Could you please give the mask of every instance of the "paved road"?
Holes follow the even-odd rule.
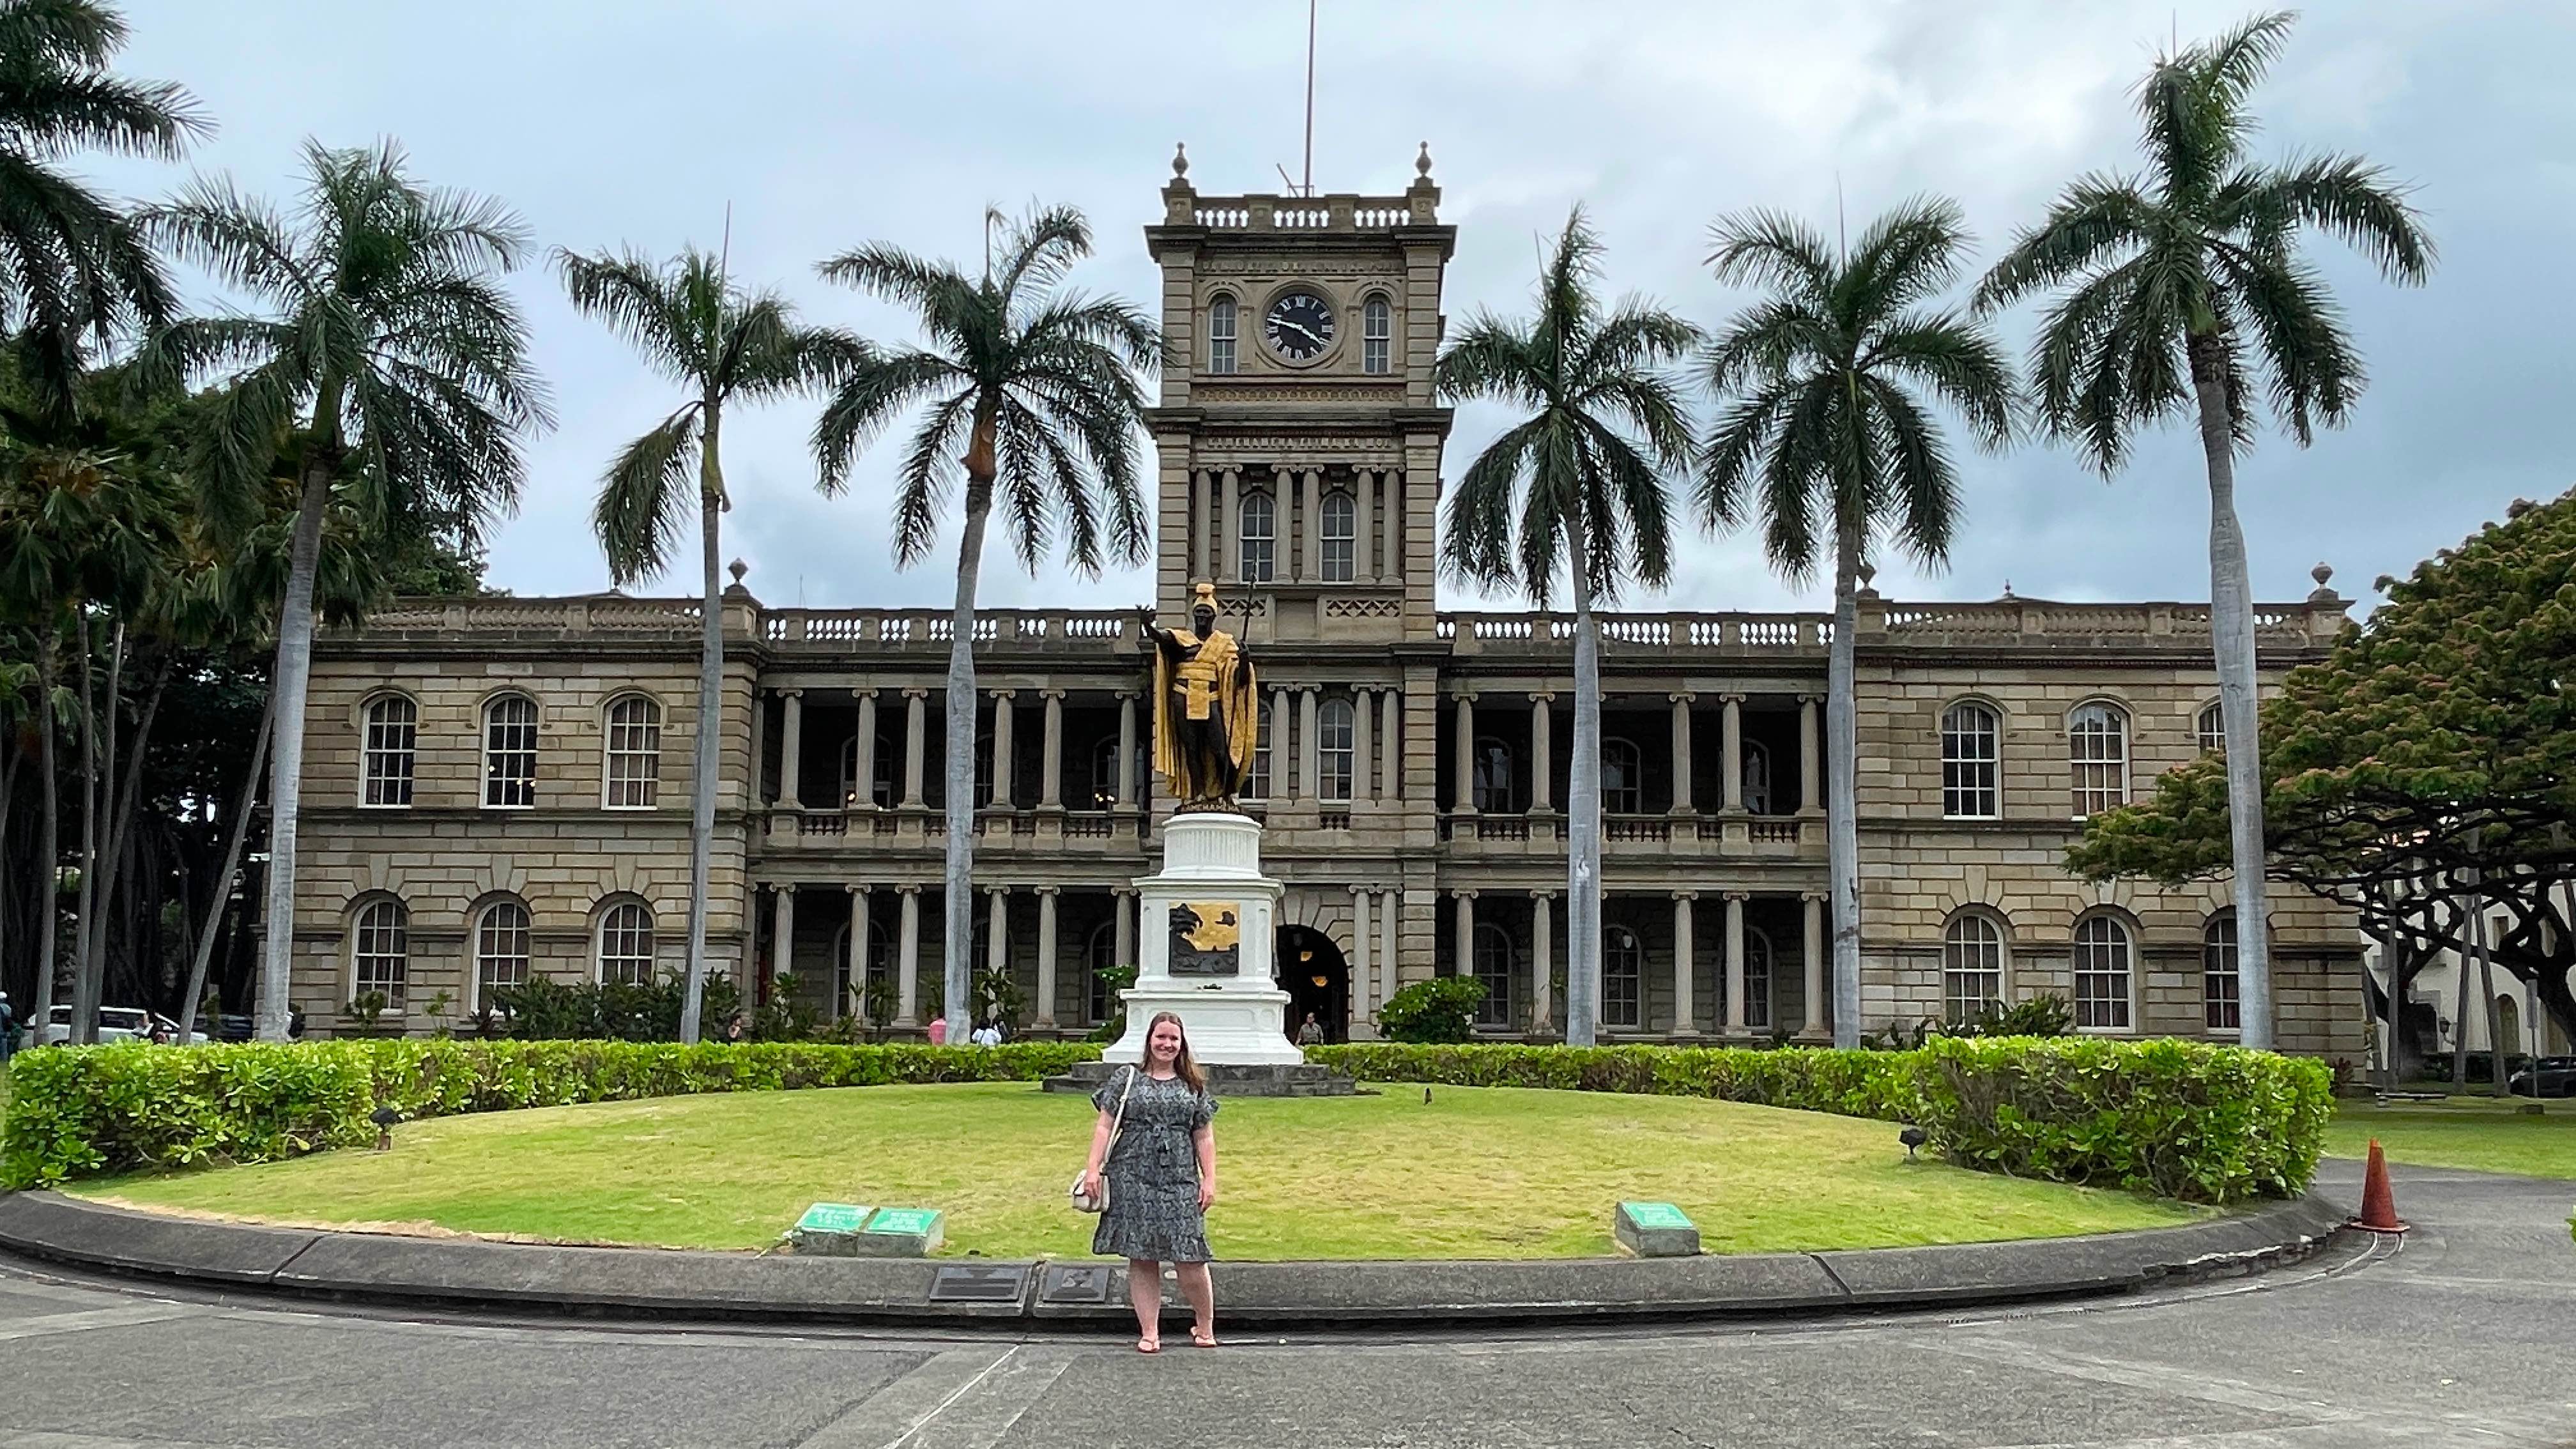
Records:
[[[2576,1184],[2400,1169],[2397,1201],[2419,1230],[2394,1248],[2354,1248],[2282,1273],[2137,1298],[2013,1311],[1594,1334],[1265,1339],[1202,1353],[1179,1343],[1154,1360],[1098,1338],[952,1339],[543,1323],[354,1311],[282,1311],[272,1299],[174,1296],[0,1265],[0,1449],[119,1449],[123,1446],[800,1446],[804,1449],[1050,1449],[1054,1446],[1348,1449],[1517,1449],[1521,1446],[1856,1446],[2135,1445],[2302,1449],[2510,1445],[2576,1449],[2576,1254],[2564,1225]],[[2351,1164],[2328,1164],[2328,1190],[2358,1196]]]

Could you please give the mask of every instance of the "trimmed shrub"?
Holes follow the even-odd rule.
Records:
[[[369,1113],[384,1104],[410,1118],[704,1093],[939,1082],[1036,1080],[1098,1056],[1098,1047],[1082,1043],[1017,1043],[995,1048],[779,1043],[682,1045],[623,1041],[396,1040],[164,1047],[135,1043],[26,1052],[12,1061],[12,1101],[0,1150],[0,1189],[28,1188],[139,1168],[268,1161],[373,1140]]]
[[[1453,976],[1413,982],[1402,987],[1385,1001],[1379,1011],[1379,1027],[1390,1040],[1407,1043],[1466,1043],[1473,1035],[1474,1012],[1487,993],[1484,983],[1472,977]]]
[[[1464,1045],[1358,1043],[1308,1048],[1307,1059],[1360,1079],[1488,1087],[1522,1087],[1659,1095],[1695,1096],[1893,1121],[1909,1120],[1916,1103],[1911,1059],[1907,1054],[1810,1048],[1759,1049],[1727,1047]]]

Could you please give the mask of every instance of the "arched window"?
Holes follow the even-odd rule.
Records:
[[[855,734],[843,741],[839,758],[840,796],[847,807],[866,803],[888,809],[894,804],[895,746],[891,736],[881,730],[876,736],[870,770],[871,778],[866,784],[867,795],[862,800],[858,778],[858,738]]]
[[[1772,1022],[1774,948],[1767,934],[1757,928],[1748,927],[1745,932],[1744,948],[1745,1024],[1749,1029],[1768,1030]]]
[[[1476,1007],[1476,1025],[1488,1027],[1505,1027],[1512,1019],[1512,989],[1515,978],[1517,957],[1511,936],[1500,924],[1480,923],[1475,930],[1472,970],[1475,979],[1485,987],[1485,994]]]
[[[2088,916],[2078,924],[2073,943],[2073,1004],[2076,1024],[2079,1029],[2121,1031],[2130,1029],[2133,948],[2130,934],[2124,923],[2109,915]]]
[[[1347,802],[1352,799],[1355,752],[1354,709],[1349,699],[1334,698],[1322,701],[1318,713],[1317,763],[1320,777],[1318,797],[1327,802]]]
[[[1208,371],[1213,374],[1233,374],[1236,370],[1237,304],[1231,295],[1218,295],[1210,305],[1208,319]]]
[[[611,702],[606,713],[606,803],[607,808],[652,809],[658,804],[660,710],[657,702],[639,695],[625,695]]]
[[[1642,1023],[1644,953],[1642,944],[1635,932],[1623,926],[1608,926],[1603,933],[1602,960],[1602,1025],[1636,1030]]]
[[[1337,489],[1326,493],[1322,501],[1321,524],[1321,576],[1325,582],[1349,583],[1354,576],[1357,503],[1349,492]]]
[[[2128,803],[2127,716],[2116,707],[2099,701],[2080,705],[2068,718],[2069,755],[2072,773],[2073,809],[2079,819]]]
[[[1742,746],[1741,779],[1740,783],[1743,807],[1751,814],[1768,815],[1772,813],[1772,780],[1770,755],[1767,747],[1757,742],[1746,741]]]
[[[1962,701],[1944,711],[1941,722],[1944,817],[1958,819],[1992,819],[2000,817],[1999,780],[1999,728],[1995,713],[1980,702]]]
[[[1954,916],[1945,929],[1943,944],[1943,983],[1944,1021],[1955,1023],[1973,1020],[1988,1006],[2001,1004],[2004,996],[2006,949],[2004,931],[1997,921],[1983,913],[1971,911]]]
[[[1635,743],[1615,738],[1603,741],[1600,778],[1601,809],[1608,814],[1633,814],[1642,812],[1644,805],[1642,755]]]
[[[1257,719],[1255,750],[1240,790],[1241,798],[1253,801],[1267,800],[1271,793],[1274,719],[1282,706],[1275,703],[1267,705],[1256,702],[1254,709]]]
[[[2240,1030],[2241,987],[2237,923],[2232,911],[2213,916],[2205,926],[2203,941],[2203,987],[2205,1027],[2212,1032]]]
[[[655,961],[655,933],[651,911],[640,902],[626,901],[611,906],[600,918],[596,945],[598,980],[636,985],[649,985],[653,980]]]
[[[1520,811],[1513,751],[1505,741],[1494,737],[1480,737],[1475,746],[1472,798],[1477,811],[1492,814],[1511,814]]]
[[[831,948],[834,999],[837,1012],[855,1015],[866,1015],[865,986],[882,983],[892,985],[894,937],[887,924],[873,913],[868,926],[863,976],[853,981],[849,951],[849,926],[845,923],[836,928]],[[890,1020],[894,1007],[888,1005],[884,1020]]]
[[[1241,551],[1241,575],[1244,582],[1265,583],[1272,581],[1275,535],[1273,499],[1265,492],[1253,492],[1242,495],[1239,528]]]
[[[1104,1022],[1117,1015],[1121,1007],[1110,973],[1122,964],[1116,960],[1115,919],[1102,923],[1091,932],[1085,952],[1087,1020],[1095,1023]]]
[[[1092,780],[1091,799],[1092,809],[1111,810],[1118,802],[1117,738],[1112,736],[1100,740],[1093,749],[1091,759]]]
[[[2224,753],[2225,737],[2222,705],[2213,700],[2199,711],[2196,718],[2196,733],[2199,747],[2203,752]]]
[[[351,932],[351,959],[352,1001],[372,993],[381,993],[387,1010],[399,1012],[405,1007],[408,959],[407,942],[408,915],[406,906],[397,899],[382,897],[367,902],[358,912]]]
[[[1362,305],[1363,373],[1374,375],[1388,374],[1391,370],[1391,307],[1384,295],[1372,295]]]
[[[407,807],[412,805],[417,745],[417,705],[407,697],[388,693],[371,700],[366,707],[362,772],[364,805],[382,807]]]
[[[522,694],[502,694],[491,699],[484,708],[484,805],[488,808],[528,808],[534,805],[538,711],[535,701]]]
[[[493,990],[525,985],[531,966],[530,917],[524,904],[505,899],[490,904],[481,912],[475,934],[474,1007],[491,1006]]]

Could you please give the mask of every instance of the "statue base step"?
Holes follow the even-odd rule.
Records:
[[[1212,1095],[1223,1097],[1315,1097],[1356,1095],[1356,1081],[1317,1064],[1297,1063],[1201,1065]],[[1090,1094],[1111,1079],[1120,1066],[1106,1061],[1078,1063],[1065,1074],[1044,1079],[1042,1088],[1049,1092]]]

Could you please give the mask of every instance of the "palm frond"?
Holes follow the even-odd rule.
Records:
[[[700,441],[703,419],[700,403],[692,400],[622,449],[604,473],[593,511],[593,526],[606,554],[612,578],[621,585],[657,575],[670,563],[675,546],[699,511],[700,490],[692,486],[692,456]]]

